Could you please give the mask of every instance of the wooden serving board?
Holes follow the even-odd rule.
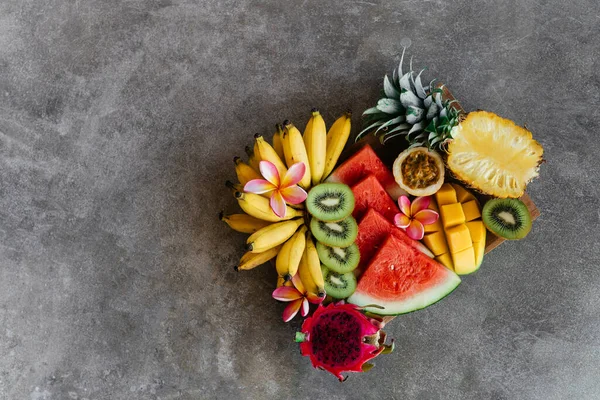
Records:
[[[374,135],[369,134],[368,136],[346,149],[340,158],[340,163],[348,158],[364,145],[369,144],[386,165],[391,169],[393,162],[400,152],[407,148],[408,144],[404,137],[400,137],[390,140],[384,147]],[[486,254],[503,243],[506,239],[497,236],[491,232],[487,230],[485,253]],[[524,202],[528,209],[533,220],[537,219],[541,213],[526,192],[520,199]],[[474,192],[473,193],[479,201],[482,206],[493,197]],[[449,100],[456,100],[445,85],[443,88],[443,98]],[[467,114],[457,100],[452,106],[462,114]],[[458,182],[451,177],[451,173],[447,170],[446,177],[446,181],[453,182]]]

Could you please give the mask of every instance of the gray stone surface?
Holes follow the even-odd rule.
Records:
[[[600,7],[595,0],[380,1],[298,2],[266,1],[134,0],[3,0],[0,4],[0,399],[332,399],[600,399],[599,163],[600,71]],[[285,324],[279,319],[283,307],[269,298],[276,276],[269,266],[238,275],[231,269],[242,252],[244,236],[230,232],[216,217],[219,210],[237,209],[223,182],[234,177],[232,157],[240,154],[255,132],[271,133],[274,123],[288,117],[302,125],[311,107],[320,107],[329,123],[346,108],[355,109],[354,127],[360,123],[359,112],[375,101],[382,77],[398,61],[402,43],[410,43],[416,66],[428,66],[427,76],[443,79],[467,110],[482,108],[526,124],[545,147],[547,163],[528,191],[543,212],[527,240],[505,244],[488,256],[480,273],[467,277],[455,293],[431,308],[398,318],[386,329],[398,342],[398,352],[378,359],[376,369],[340,384],[330,375],[312,369],[291,339],[300,322]]]

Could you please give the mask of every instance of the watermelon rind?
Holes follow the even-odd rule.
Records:
[[[448,295],[457,288],[461,281],[460,277],[450,270],[447,270],[447,277],[440,283],[433,287],[419,291],[410,298],[399,301],[391,299],[387,300],[364,293],[356,291],[347,299],[347,302],[362,307],[370,305],[376,305],[384,308],[364,307],[365,311],[380,315],[396,315],[405,314],[425,308],[439,301]]]

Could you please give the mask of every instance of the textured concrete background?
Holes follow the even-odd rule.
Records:
[[[332,399],[600,399],[599,163],[600,72],[600,7],[596,0],[378,1],[305,1],[294,5],[279,1],[153,0],[149,1],[3,0],[0,4],[0,399]],[[359,113],[376,100],[383,74],[393,70],[403,43],[409,44],[417,66],[428,66],[427,76],[443,79],[467,110],[482,108],[526,124],[545,147],[547,162],[528,192],[543,212],[527,240],[505,244],[488,256],[479,273],[467,278],[454,294],[431,308],[399,318],[386,329],[399,345],[396,354],[379,358],[375,369],[341,384],[330,375],[313,370],[291,340],[300,323],[285,324],[279,319],[283,307],[269,298],[276,276],[269,266],[239,275],[231,269],[242,252],[243,238],[217,221],[217,211],[237,209],[223,182],[234,177],[232,157],[240,154],[255,132],[271,133],[273,124],[287,117],[302,126],[312,106],[320,107],[329,123],[347,107],[355,110],[355,128],[360,122]]]

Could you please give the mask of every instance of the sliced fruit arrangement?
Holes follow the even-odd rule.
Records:
[[[328,265],[334,265],[327,284],[335,290],[333,282],[339,282],[333,274],[337,266],[340,272],[345,268],[349,271],[356,267],[359,259],[358,248],[353,244],[357,233],[357,225],[351,214],[354,208],[354,196],[349,186],[332,183],[319,185],[334,168],[350,135],[351,113],[347,112],[335,121],[327,133],[325,121],[317,109],[313,109],[303,134],[289,121],[277,125],[272,144],[266,141],[262,135],[256,133],[253,146],[246,146],[248,161],[244,162],[238,157],[234,157],[235,171],[239,183],[227,182],[227,186],[231,189],[243,213],[227,215],[221,213],[219,218],[236,231],[250,234],[246,241],[247,249],[235,269],[239,271],[252,269],[273,259],[278,277],[278,287],[294,287],[307,298],[324,300],[326,293],[326,283],[323,276],[319,251],[324,255],[329,252]],[[299,310],[298,302],[294,302],[284,314],[284,319],[290,320]],[[303,315],[308,303],[304,302],[301,309]],[[296,294],[287,294],[296,300]]]
[[[438,223],[425,227],[425,234],[422,241],[433,253],[439,262],[460,275],[469,274],[479,269],[483,260],[486,240],[486,230],[481,218],[481,209],[477,200],[471,193],[459,185],[446,183],[435,195],[428,207],[440,213],[440,219]]]

